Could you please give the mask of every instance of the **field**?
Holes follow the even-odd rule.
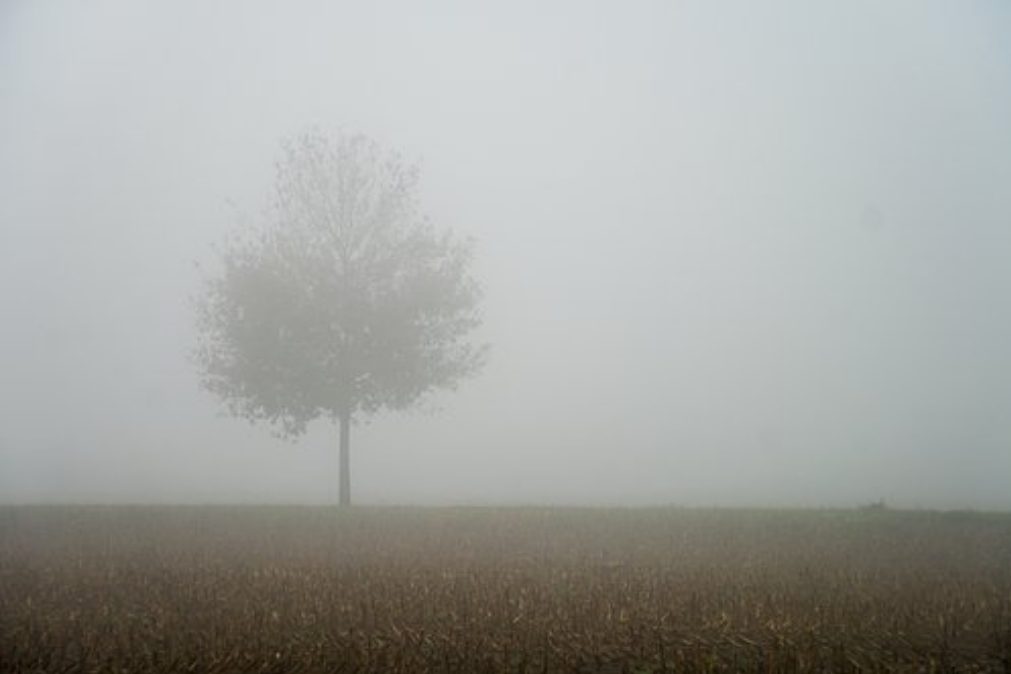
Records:
[[[352,509],[277,507],[0,507],[0,671],[259,672],[665,672],[1011,671],[1011,515],[880,511],[781,511],[661,509]]]

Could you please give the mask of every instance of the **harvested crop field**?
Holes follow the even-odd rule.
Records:
[[[517,672],[676,672],[1011,671],[1011,515],[877,511],[773,511],[661,509],[352,509],[281,507],[0,507],[0,671]]]

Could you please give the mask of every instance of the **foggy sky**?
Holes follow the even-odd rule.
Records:
[[[224,414],[221,403],[201,390],[186,354],[195,341],[190,297],[225,232],[243,218],[255,218],[268,194],[279,141],[310,126],[364,132],[422,162],[423,207],[436,224],[476,238],[476,273],[485,287],[483,338],[493,345],[487,370],[455,392],[437,395],[421,412],[380,416],[352,433],[353,496],[358,503],[510,503],[852,506],[881,498],[896,506],[1011,508],[1011,6],[1003,2],[867,2],[397,3],[13,2],[0,5],[0,502],[334,502],[337,488],[337,433],[323,421],[294,444]]]

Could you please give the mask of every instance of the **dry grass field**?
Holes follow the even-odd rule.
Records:
[[[661,509],[353,509],[282,507],[0,507],[0,670],[16,672],[425,672],[682,672],[1011,671],[1011,515],[878,511],[773,511]]]

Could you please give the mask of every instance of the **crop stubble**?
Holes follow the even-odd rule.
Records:
[[[289,507],[12,507],[0,509],[0,665],[2,671],[228,671],[655,672],[666,671],[1011,671],[1011,516],[963,513],[645,509],[336,509]]]

